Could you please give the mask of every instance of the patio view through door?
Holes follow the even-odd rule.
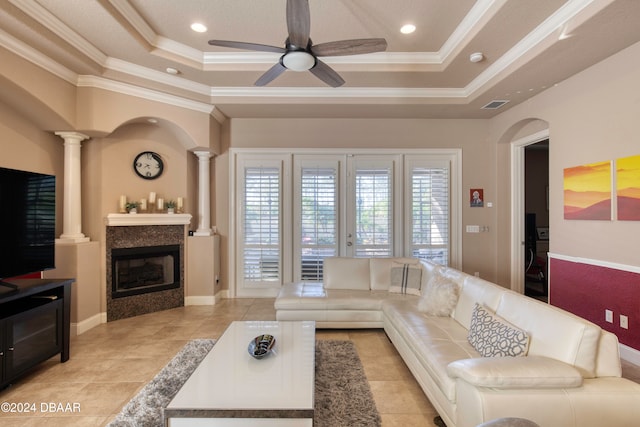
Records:
[[[291,281],[321,281],[323,262],[326,257],[342,256],[353,257],[377,257],[410,256],[428,258],[447,265],[451,249],[450,216],[450,189],[451,159],[447,157],[440,159],[428,155],[378,154],[341,154],[333,155],[276,153],[259,155],[239,153],[235,164],[236,211],[236,233],[235,270],[236,294],[240,296],[273,296],[282,284]]]

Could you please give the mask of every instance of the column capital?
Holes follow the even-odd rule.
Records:
[[[203,149],[197,149],[192,151],[200,160],[207,159],[211,159],[209,158],[215,157],[215,152],[214,154],[211,150]]]
[[[65,140],[65,142],[70,141],[68,140],[79,142],[90,138],[90,137],[84,134],[78,132],[72,131],[58,131],[54,133],[56,134],[55,135],[59,136]]]

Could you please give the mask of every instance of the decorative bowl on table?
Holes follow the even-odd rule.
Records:
[[[251,340],[248,347],[248,351],[251,356],[257,359],[261,359],[268,355],[271,351],[276,341],[274,336],[268,334],[264,334],[258,336]]]

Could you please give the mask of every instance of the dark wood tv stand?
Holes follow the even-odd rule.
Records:
[[[75,279],[17,279],[9,281],[17,288],[0,287],[0,390],[38,364],[60,353],[60,362],[65,363],[70,357],[70,318],[71,286]]]

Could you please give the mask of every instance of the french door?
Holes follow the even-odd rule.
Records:
[[[394,184],[400,180],[399,156],[344,155],[319,156],[315,155],[299,155],[294,157],[293,225],[293,280],[323,280],[322,267],[324,258],[333,256],[382,257],[394,256],[394,218],[399,212],[401,198],[395,197]]]
[[[234,222],[235,245],[234,258],[235,294],[239,296],[273,296],[283,283],[294,281],[322,281],[324,258],[333,256],[370,257],[410,256],[427,258],[446,264],[451,250],[451,212],[450,208],[452,160],[450,156],[391,154],[346,153],[334,154],[273,152],[269,153],[237,153],[232,166],[235,170],[234,185],[236,196]]]

